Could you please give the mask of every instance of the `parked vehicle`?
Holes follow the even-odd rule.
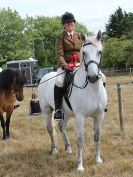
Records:
[[[8,61],[6,64],[8,69],[9,68],[18,69],[22,71],[26,71],[27,82],[28,83],[24,84],[29,86],[34,84],[36,79],[35,76],[36,78],[37,64],[37,60],[32,59],[34,58],[31,58],[22,60]]]
[[[36,83],[39,83],[42,77],[46,74],[55,70],[53,69],[55,68],[51,67],[49,68],[42,68],[37,70],[36,81]]]

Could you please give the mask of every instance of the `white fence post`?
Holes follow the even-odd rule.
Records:
[[[122,103],[121,90],[121,84],[119,83],[117,83],[117,86],[118,98],[119,112],[120,123],[120,127],[123,132],[124,130],[124,123],[123,112]]]

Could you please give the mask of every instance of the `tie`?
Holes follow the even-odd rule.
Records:
[[[74,35],[70,34],[70,37],[73,41],[73,36]]]

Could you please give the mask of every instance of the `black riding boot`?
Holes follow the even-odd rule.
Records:
[[[60,120],[64,118],[64,115],[61,109],[62,105],[63,92],[63,88],[61,87],[59,87],[55,85],[54,88],[54,95],[55,109],[54,119],[56,120]]]

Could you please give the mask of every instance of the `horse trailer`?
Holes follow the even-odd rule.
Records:
[[[34,85],[36,80],[37,64],[37,60],[35,60],[31,58],[32,59],[18,60],[14,61],[10,61],[6,63],[8,69],[9,68],[18,69],[22,71],[26,71],[27,83],[26,85]]]

